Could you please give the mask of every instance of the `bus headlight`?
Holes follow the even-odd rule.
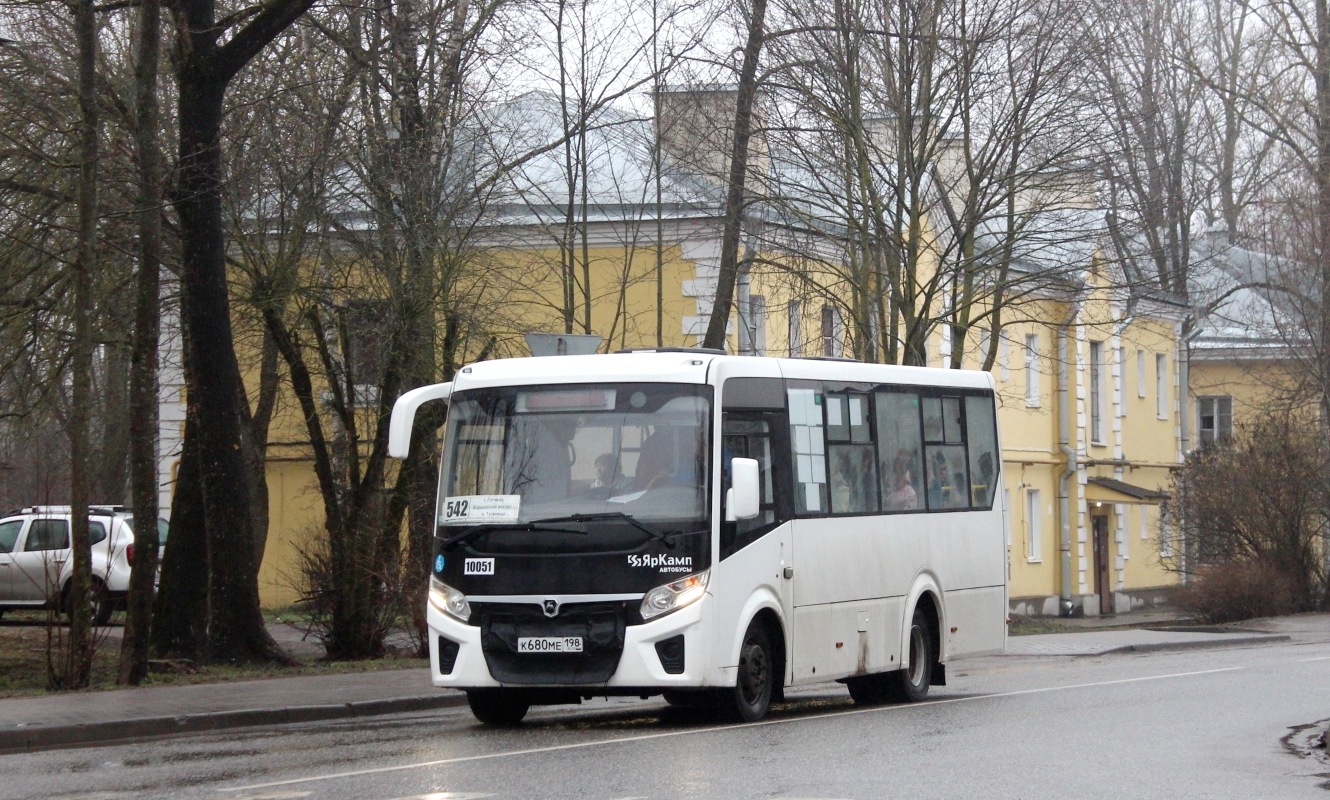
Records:
[[[471,611],[466,595],[431,576],[429,595],[429,602],[437,609],[464,622],[469,619]]]
[[[709,570],[688,576],[677,581],[654,588],[644,596],[640,612],[643,620],[648,620],[694,603],[705,594],[709,578]]]

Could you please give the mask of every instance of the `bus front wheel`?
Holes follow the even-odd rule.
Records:
[[[490,690],[473,690],[466,693],[469,706],[474,716],[482,723],[494,726],[510,727],[519,724],[528,712],[530,703],[501,689]]]
[[[926,698],[931,682],[931,675],[934,658],[934,650],[931,627],[927,616],[923,609],[916,609],[912,620],[909,639],[909,649],[905,668],[888,674],[890,679],[887,688],[890,699],[899,702],[920,702]]]
[[[764,625],[756,619],[748,628],[741,647],[735,687],[732,691],[731,705],[736,716],[742,721],[753,722],[764,718],[769,710],[776,678],[773,667],[775,663],[770,637]]]

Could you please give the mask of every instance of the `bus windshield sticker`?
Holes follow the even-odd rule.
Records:
[[[440,524],[459,522],[513,522],[519,520],[521,495],[471,495],[469,496],[450,496],[445,499],[440,518]]]

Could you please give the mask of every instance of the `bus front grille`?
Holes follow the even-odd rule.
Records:
[[[546,617],[539,606],[520,604],[486,604],[473,606],[473,613],[479,617],[482,648],[491,676],[500,683],[518,685],[580,685],[603,684],[614,674],[624,647],[626,610],[623,603],[586,603],[563,605],[554,618]],[[577,637],[582,639],[582,653],[519,653],[517,639],[525,637]]]

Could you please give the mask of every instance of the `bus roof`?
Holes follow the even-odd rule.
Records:
[[[715,367],[727,361],[736,361],[755,366],[758,361],[774,366],[785,378],[855,382],[993,389],[994,383],[990,373],[977,370],[958,370],[865,363],[841,359],[808,359],[718,355],[703,351],[691,352],[682,349],[669,351],[500,359],[474,363],[463,367],[454,378],[455,391],[493,386],[617,382],[662,382],[703,384],[714,381]]]

